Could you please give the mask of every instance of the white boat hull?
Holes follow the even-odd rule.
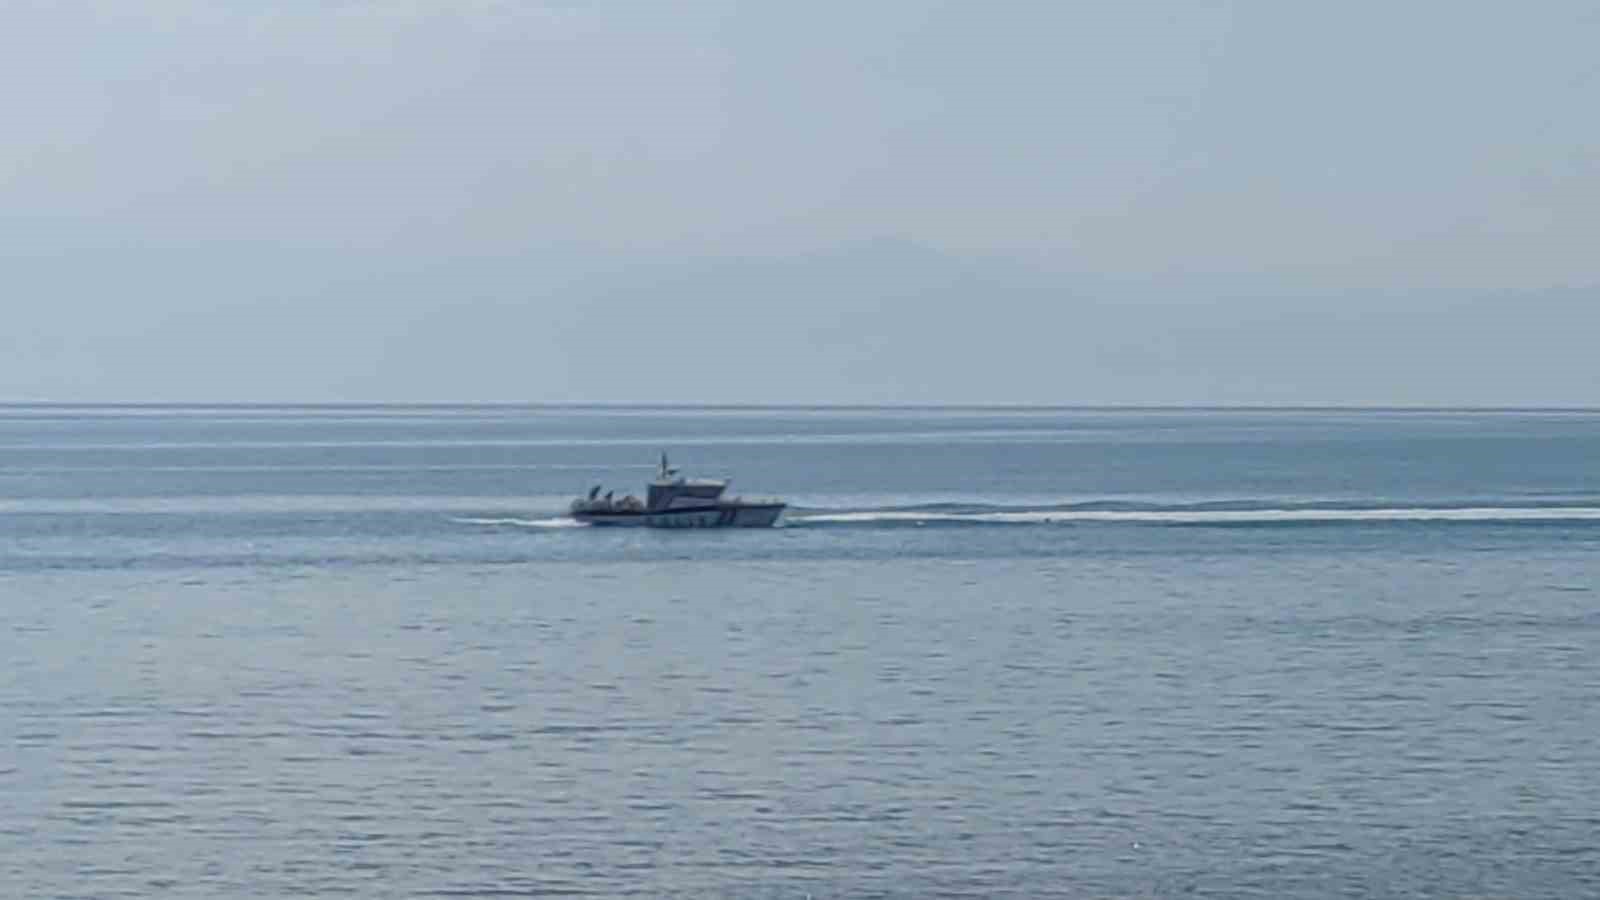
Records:
[[[601,485],[594,486],[586,497],[573,501],[570,507],[572,517],[577,521],[596,525],[669,528],[772,527],[780,524],[787,504],[777,499],[750,500],[723,497],[728,481],[724,479],[687,479],[670,467],[663,451],[657,478],[649,483],[645,501],[629,495],[614,501],[611,491],[600,497]]]

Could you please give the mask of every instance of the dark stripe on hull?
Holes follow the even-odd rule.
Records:
[[[674,528],[741,527],[772,527],[778,524],[787,505],[781,504],[746,504],[699,507],[662,511],[574,513],[573,519],[598,526]]]

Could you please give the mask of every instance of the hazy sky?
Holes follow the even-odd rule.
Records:
[[[0,0],[0,400],[261,401],[1097,402],[1600,404],[1600,5],[1584,2],[753,2],[660,2]]]

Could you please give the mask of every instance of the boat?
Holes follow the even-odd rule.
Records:
[[[595,525],[667,528],[752,527],[772,527],[780,525],[787,503],[778,499],[749,500],[723,497],[729,482],[724,479],[688,479],[668,463],[667,453],[662,452],[656,478],[648,484],[645,501],[629,494],[616,500],[613,491],[601,495],[601,485],[594,486],[586,496],[573,501],[570,507],[572,519]]]

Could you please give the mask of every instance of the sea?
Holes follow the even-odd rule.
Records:
[[[1560,410],[519,407],[513,406],[11,406],[0,407],[0,896],[21,898],[560,897],[806,898],[1041,897],[1600,897],[1600,412]],[[730,495],[784,497],[792,506],[779,529],[666,531],[579,526],[563,514],[589,488],[641,494],[663,451],[689,475],[732,477]]]

